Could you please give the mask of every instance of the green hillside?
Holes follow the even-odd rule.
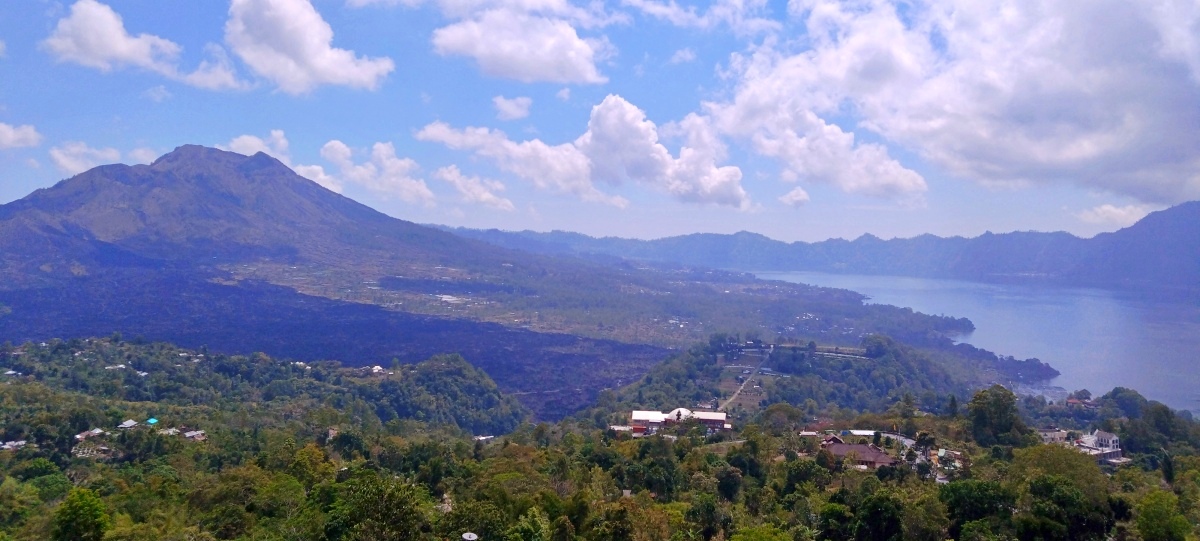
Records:
[[[1095,399],[1080,391],[1068,406],[1018,398],[1001,386],[990,387],[936,412],[909,392],[941,388],[935,359],[882,340],[846,354],[875,360],[880,369],[910,364],[930,373],[887,385],[863,384],[875,401],[840,403],[841,393],[813,413],[800,404],[771,403],[727,432],[708,434],[697,424],[670,425],[657,436],[635,439],[606,429],[607,418],[625,416],[631,395],[645,392],[645,404],[685,399],[704,385],[710,353],[733,354],[733,342],[718,337],[652,372],[637,386],[603,398],[594,415],[552,425],[516,425],[518,408],[477,371],[456,357],[438,357],[408,368],[349,369],[332,362],[300,364],[259,356],[225,357],[163,344],[134,344],[114,338],[2,346],[0,407],[0,540],[459,540],[464,532],[510,541],[704,541],[1024,539],[1035,540],[1190,539],[1200,532],[1200,424],[1122,388]],[[1042,444],[1031,422],[1055,422],[1079,435],[1097,428],[1112,431],[1128,443],[1127,466],[1099,466],[1094,458],[1066,446]],[[893,463],[873,469],[854,466],[862,450],[839,456],[819,442],[828,433]],[[498,437],[472,440],[463,428],[482,425]],[[875,410],[901,392],[896,404]],[[816,425],[818,436],[800,434]],[[812,358],[836,358],[818,350]]]

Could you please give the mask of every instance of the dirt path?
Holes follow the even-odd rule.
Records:
[[[733,394],[723,403],[717,408],[717,411],[725,411],[726,407],[735,400],[736,400],[747,384],[752,381],[753,377],[758,375],[763,365],[769,359],[769,352],[763,352],[761,361],[756,365],[752,372]]]

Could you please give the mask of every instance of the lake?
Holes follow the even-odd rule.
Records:
[[[1050,383],[1070,390],[1087,389],[1099,396],[1118,386],[1133,388],[1145,396],[1175,408],[1200,412],[1200,302],[1192,295],[1057,287],[1041,285],[1017,285],[903,277],[829,274],[813,272],[756,272],[760,278],[848,289],[869,296],[869,302],[907,307],[922,313],[970,318],[977,331],[957,339],[999,354],[1021,358],[1039,357],[1062,373]]]

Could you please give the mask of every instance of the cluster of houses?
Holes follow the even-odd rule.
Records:
[[[886,466],[899,466],[903,461],[898,457],[907,450],[920,451],[915,456],[915,462],[928,464],[936,475],[936,482],[941,483],[949,482],[950,477],[966,467],[968,460],[963,452],[945,448],[917,448],[915,440],[893,432],[866,430],[830,430],[823,432],[803,431],[798,434],[802,437],[821,438],[820,448],[826,450],[848,467],[866,471],[873,470]],[[852,437],[865,438],[874,438],[877,434],[900,444],[898,452],[894,454],[876,445],[868,443],[847,443],[846,438]]]
[[[1119,437],[1112,433],[1098,429],[1089,434],[1083,434],[1073,438],[1070,432],[1052,426],[1038,429],[1039,436],[1045,444],[1055,444],[1071,447],[1094,458],[1098,463],[1116,466],[1128,464],[1131,460],[1123,456]]]
[[[129,367],[124,364],[116,364],[118,365],[105,366],[103,370],[122,370],[131,367]],[[135,370],[136,374],[141,377],[145,377],[149,375],[149,372],[143,371],[139,371]]]
[[[630,415],[630,424],[626,426],[620,425],[611,426],[610,429],[619,432],[631,432],[634,437],[653,435],[666,426],[689,421],[696,421],[700,425],[706,428],[709,433],[731,430],[732,426],[727,420],[726,412],[708,411],[695,411],[680,407],[665,413],[656,411],[633,410]]]
[[[631,433],[635,437],[654,435],[664,428],[674,424],[693,421],[707,428],[709,433],[732,430],[732,426],[728,421],[726,413],[717,411],[695,411],[681,407],[667,412],[637,410],[631,411],[629,425],[614,425],[609,428],[617,432]],[[841,460],[851,459],[852,466],[860,469],[873,470],[883,466],[894,466],[901,461],[876,445],[848,443],[842,438],[848,436],[872,437],[880,432],[868,430],[844,430],[840,432],[829,430],[823,433],[803,431],[798,434],[802,437],[823,437],[820,446]],[[1100,464],[1118,466],[1130,463],[1130,459],[1123,457],[1118,435],[1098,429],[1089,434],[1074,435],[1056,427],[1050,427],[1037,430],[1044,443],[1069,446],[1092,457]],[[952,472],[963,468],[966,460],[962,452],[938,447],[935,454],[931,448],[925,449],[920,459],[940,470]],[[905,448],[912,448],[915,442],[897,434],[888,433],[888,437],[901,442]]]
[[[14,441],[0,442],[0,451],[17,450],[25,447],[29,443],[25,440],[16,440]]]
[[[111,456],[112,449],[103,443],[88,440],[102,439],[112,434],[98,427],[75,435],[74,438],[79,442],[72,450],[73,455],[82,458],[99,458]],[[177,428],[157,429],[158,434],[173,436],[181,435],[186,439],[192,441],[204,441],[208,438],[203,430],[189,430]],[[132,419],[128,419],[117,425],[116,429],[120,431],[127,431],[137,429],[141,427],[154,427],[159,421],[153,417],[141,423]]]
[[[1119,437],[1109,432],[1098,430],[1072,438],[1070,433],[1054,426],[1038,430],[1044,443],[1068,446],[1092,457],[1100,464],[1116,466],[1128,464],[1131,460],[1122,456]],[[883,466],[894,466],[899,463],[898,459],[873,444],[851,444],[844,441],[844,436],[872,436],[875,432],[859,430],[845,430],[840,436],[831,431],[826,432],[820,446],[838,458],[859,469],[873,470]],[[921,458],[940,470],[952,472],[963,468],[967,459],[962,452],[940,448],[935,453],[929,448]],[[801,437],[821,437],[822,433],[812,432],[800,432]],[[914,442],[898,436],[905,447],[912,447]]]

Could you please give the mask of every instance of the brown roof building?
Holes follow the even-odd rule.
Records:
[[[849,444],[834,442],[826,442],[822,447],[830,451],[835,457],[845,460],[849,463],[852,456],[852,465],[869,469],[876,469],[881,466],[889,466],[894,465],[899,461],[877,447],[869,444]]]

